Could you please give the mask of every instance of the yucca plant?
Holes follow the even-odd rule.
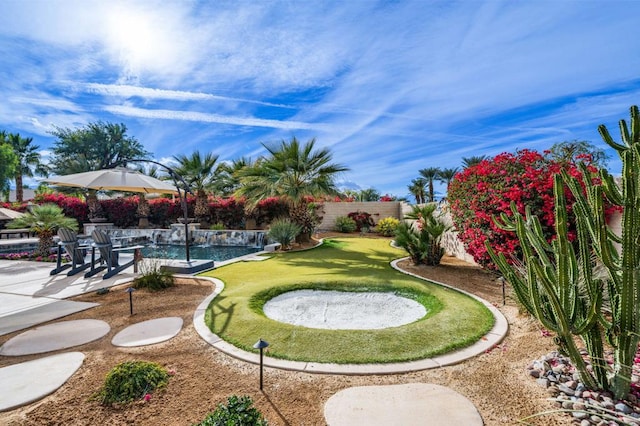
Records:
[[[546,327],[556,333],[555,342],[570,358],[585,385],[593,389],[611,390],[617,399],[626,398],[630,388],[632,368],[640,337],[640,293],[639,289],[640,247],[637,242],[640,228],[640,117],[637,106],[631,106],[631,130],[623,119],[619,122],[623,143],[615,142],[604,125],[597,128],[606,143],[617,151],[623,163],[621,186],[617,185],[613,177],[603,168],[596,177],[585,165],[581,166],[582,175],[579,180],[565,172],[554,177],[555,222],[556,237],[550,244],[544,239],[539,220],[528,212],[523,216],[512,206],[513,218],[502,217],[498,225],[517,232],[524,255],[524,272],[508,264],[503,253],[496,254],[487,242],[488,252],[502,273],[512,286],[520,302]],[[575,200],[574,206],[577,234],[576,244],[570,244],[568,236],[565,186],[569,189]],[[605,221],[605,200],[622,211],[621,235],[614,234]],[[590,372],[573,340],[578,335],[583,341],[589,354],[593,368]],[[603,335],[614,350],[614,359],[610,371],[604,358]],[[610,307],[605,311],[602,304],[607,294]],[[605,276],[596,272],[604,268]]]

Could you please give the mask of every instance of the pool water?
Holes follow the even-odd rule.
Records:
[[[262,250],[261,248],[242,246],[190,246],[190,258],[206,260],[223,261],[257,252]],[[142,248],[142,254],[144,258],[186,259],[185,245],[155,245]]]

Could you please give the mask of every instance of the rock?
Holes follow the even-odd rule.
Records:
[[[577,419],[585,419],[589,417],[589,414],[585,412],[579,411],[573,411],[572,414],[573,417]]]
[[[549,385],[551,386],[547,387],[547,392],[551,395],[556,395],[559,391],[557,386],[555,385]]]
[[[585,419],[580,422],[580,426],[591,426],[591,422],[590,421]]]
[[[629,414],[633,412],[633,411],[630,407],[625,404],[621,402],[616,404],[615,405],[615,409],[620,412],[624,414]]]
[[[573,409],[575,410],[584,411],[585,409],[585,404],[582,402],[575,402],[573,405]]]
[[[547,388],[549,385],[549,380],[545,378],[538,378],[536,381],[538,384],[539,385],[545,388]]]
[[[574,405],[573,402],[569,401],[563,401],[561,404],[561,405],[563,409],[572,410]]]
[[[539,370],[534,369],[529,371],[529,375],[537,379],[540,377],[540,370]]]
[[[552,368],[552,371],[557,374],[562,374],[564,371],[565,367],[561,365],[560,365]]]
[[[593,415],[590,418],[591,422],[597,425],[598,424],[603,421],[599,416]]]
[[[558,386],[558,390],[568,395],[574,395],[574,390],[568,387],[564,384],[559,384]]]

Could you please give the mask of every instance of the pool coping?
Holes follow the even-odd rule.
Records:
[[[263,361],[264,366],[278,369],[320,374],[360,375],[391,374],[405,373],[437,368],[457,364],[488,351],[500,343],[508,333],[508,322],[504,315],[491,303],[477,296],[446,284],[430,280],[402,269],[398,266],[399,262],[409,258],[405,257],[390,262],[391,266],[400,272],[459,292],[475,299],[489,309],[495,319],[492,329],[475,343],[465,348],[434,357],[419,360],[396,363],[378,364],[345,364],[293,361],[280,359],[264,356]],[[196,309],[193,316],[194,327],[203,340],[222,352],[240,360],[254,364],[260,364],[260,354],[245,351],[229,343],[210,331],[205,322],[205,314],[210,302],[221,293],[224,288],[224,284],[221,280],[211,277],[197,276],[214,282],[215,287],[213,293],[203,300]]]

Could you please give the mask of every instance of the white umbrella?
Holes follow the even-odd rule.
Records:
[[[86,172],[45,179],[44,182],[57,186],[63,186],[83,188],[98,190],[106,190],[145,193],[168,193],[177,194],[178,190],[175,186],[168,183],[127,168],[117,167],[118,168]]]
[[[24,213],[23,213],[13,210],[5,208],[0,208],[0,220],[11,220],[24,216]]]

